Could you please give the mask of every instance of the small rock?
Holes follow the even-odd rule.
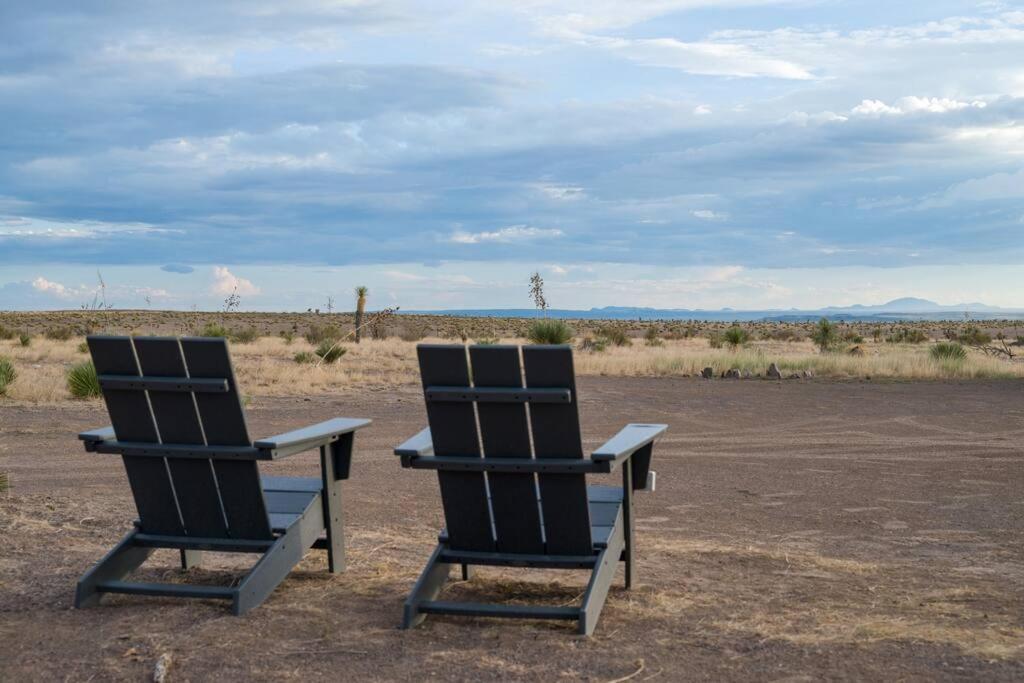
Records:
[[[782,379],[782,375],[776,363],[772,362],[767,370],[766,377],[769,379]]]
[[[732,368],[726,371],[722,376],[729,379],[740,379],[741,375],[739,369]]]
[[[814,372],[810,369],[805,369],[803,372],[803,377],[808,379],[814,377]]]
[[[799,373],[791,373],[788,377],[788,379],[801,379],[802,375]]]
[[[171,665],[172,659],[169,653],[162,653],[156,662],[153,674],[153,683],[164,683],[167,677],[168,672]]]
[[[741,376],[744,379],[748,379],[754,376],[753,375],[753,374],[750,370],[746,369],[742,371]]]
[[[857,345],[849,349],[848,354],[855,356],[864,356],[865,353],[861,346]]]
[[[701,376],[706,379],[710,379],[714,377],[714,372],[713,368],[709,367],[705,367],[701,372]]]

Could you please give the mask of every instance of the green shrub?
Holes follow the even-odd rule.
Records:
[[[930,348],[929,352],[932,358],[939,361],[956,361],[963,360],[967,354],[965,349],[960,343],[943,341],[937,343]]]
[[[294,333],[290,331],[283,331],[280,335],[284,341],[286,345],[291,345],[294,340]]]
[[[333,325],[327,325],[323,326],[317,325],[310,325],[305,336],[309,344],[316,346],[324,342],[329,341],[334,342],[342,337],[342,333],[341,329]]]
[[[916,344],[928,341],[928,336],[921,330],[914,328],[899,328],[886,338],[886,343],[905,343]]]
[[[823,316],[818,322],[811,336],[812,341],[818,346],[821,352],[826,352],[836,347],[838,340],[838,335],[836,325]]]
[[[733,325],[724,332],[722,336],[723,341],[729,345],[734,350],[747,343],[749,339],[749,334],[742,328],[736,325]]]
[[[599,336],[604,338],[612,345],[619,347],[631,346],[632,342],[625,330],[621,327],[610,325],[602,327],[598,329]]]
[[[964,331],[957,336],[956,340],[963,344],[974,346],[984,346],[991,343],[992,339],[991,335],[982,331],[977,327],[972,325],[965,328]]]
[[[230,340],[234,343],[243,344],[251,343],[257,340],[260,336],[258,330],[254,327],[250,327],[232,331],[229,336]]]
[[[74,365],[67,371],[67,383],[69,391],[74,398],[91,398],[101,396],[101,390],[98,379],[96,370],[91,360]]]
[[[714,349],[721,349],[724,345],[725,341],[724,336],[721,332],[712,332],[708,338],[709,346]]]
[[[487,346],[499,344],[499,339],[495,338],[483,338],[474,340],[475,345]]]
[[[348,350],[336,342],[338,341],[326,340],[319,344],[314,353],[326,363],[332,364],[342,357]]]
[[[14,338],[15,332],[1,324],[0,325],[0,340],[9,340]]]
[[[58,341],[67,341],[73,336],[73,332],[70,327],[64,326],[59,327],[49,328],[44,332],[44,336],[48,339]]]
[[[296,353],[293,359],[296,363],[303,364],[310,364],[316,362],[317,356],[312,353],[307,351]]]
[[[663,346],[663,342],[659,337],[657,328],[653,327],[648,327],[645,333],[644,337],[646,345],[654,347],[659,346]]]
[[[8,473],[4,472],[0,472],[0,493],[8,490],[10,486],[10,481]]]
[[[17,377],[17,373],[13,364],[10,360],[4,357],[0,357],[0,396],[5,395],[10,384],[14,382]]]
[[[530,342],[534,344],[565,344],[570,342],[574,336],[574,332],[563,320],[550,319],[536,320],[527,330],[527,337]]]
[[[221,338],[228,338],[231,334],[230,330],[224,326],[213,322],[209,322],[202,329],[196,332],[196,336],[202,337]]]
[[[20,346],[25,347],[30,346],[32,338],[30,334],[24,333],[19,334],[19,342]]]
[[[89,348],[87,342],[83,341],[77,347],[77,353],[88,354],[89,352]]]

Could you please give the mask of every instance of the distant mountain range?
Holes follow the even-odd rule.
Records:
[[[727,308],[713,310],[699,309],[665,309],[611,306],[586,310],[550,309],[545,313],[549,317],[568,319],[651,320],[752,321],[799,322],[823,318],[856,322],[870,322],[960,320],[966,319],[981,320],[1007,319],[1024,320],[1024,309],[1010,309],[978,303],[944,305],[921,298],[903,297],[878,305],[829,306],[821,309],[807,310],[796,309],[738,310]],[[403,311],[407,313],[447,315],[471,317],[537,317],[541,314],[535,309],[462,309],[458,310]]]

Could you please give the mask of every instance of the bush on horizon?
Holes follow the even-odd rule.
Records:
[[[527,339],[533,344],[565,344],[571,341],[575,333],[564,321],[555,319],[544,319],[533,322],[527,331]]]

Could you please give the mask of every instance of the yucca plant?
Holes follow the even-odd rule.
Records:
[[[10,384],[14,382],[17,377],[17,373],[13,364],[10,360],[4,357],[0,357],[0,396],[5,395]]]
[[[365,312],[366,298],[368,294],[368,288],[365,286],[356,286],[355,293],[357,298],[355,316],[355,334],[354,339],[356,343],[360,343],[361,339],[363,320]]]
[[[317,355],[307,351],[303,351],[296,354],[293,358],[294,362],[301,364],[311,364],[317,361]]]
[[[823,317],[818,322],[811,336],[812,341],[818,346],[821,352],[825,352],[834,348],[838,341],[838,332],[834,323]]]
[[[75,365],[70,368],[67,373],[67,384],[69,391],[73,397],[83,399],[97,397],[101,395],[101,390],[95,367],[91,361],[87,361]]]
[[[25,333],[21,333],[18,338],[20,346],[25,347],[30,346],[32,339],[31,335]]]
[[[966,358],[967,353],[963,346],[956,342],[947,342],[943,341],[937,343],[930,348],[929,352],[931,357],[938,361],[959,361]]]
[[[742,328],[736,325],[733,325],[724,332],[723,337],[724,342],[728,344],[732,350],[735,350],[747,343],[749,339],[749,334]]]
[[[575,333],[564,321],[555,319],[544,319],[538,320],[531,324],[527,332],[527,337],[532,344],[565,344],[571,341]]]
[[[335,362],[343,356],[348,351],[338,341],[332,340],[325,340],[316,348],[315,353],[325,363],[330,364]]]

